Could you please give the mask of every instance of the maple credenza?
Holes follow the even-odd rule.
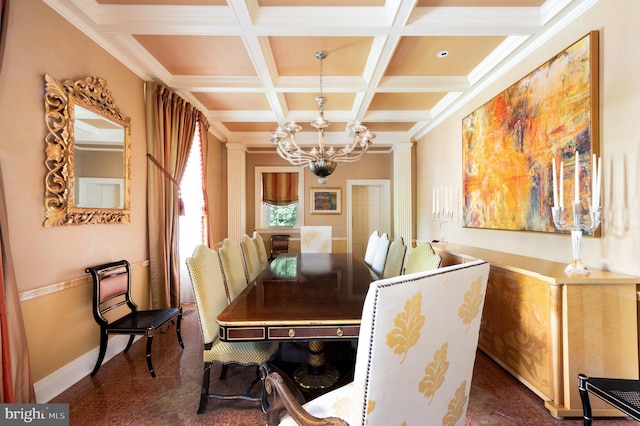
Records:
[[[479,339],[479,348],[507,370],[545,401],[545,406],[554,417],[582,417],[582,406],[577,386],[577,377],[580,372],[593,377],[603,377],[639,379],[637,289],[640,278],[594,270],[587,276],[567,276],[564,272],[565,264],[473,247],[451,244],[439,248],[434,243],[434,248],[443,258],[443,266],[480,259],[490,262],[491,266]],[[620,412],[596,398],[592,398],[593,415],[598,417],[623,416]]]

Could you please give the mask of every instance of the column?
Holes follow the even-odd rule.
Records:
[[[232,143],[226,143],[227,153],[227,221],[228,225],[227,236],[238,244],[242,236],[246,231],[246,148],[244,144]]]
[[[413,243],[412,238],[412,142],[406,143],[395,143],[393,149],[393,155],[394,169],[393,174],[394,196],[394,237],[401,236],[408,247],[412,247]]]

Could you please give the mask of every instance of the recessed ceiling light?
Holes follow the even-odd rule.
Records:
[[[439,52],[438,51],[437,56],[439,58],[443,58],[449,55],[449,52],[447,50],[443,50]]]

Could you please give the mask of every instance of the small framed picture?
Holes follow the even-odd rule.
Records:
[[[341,188],[311,188],[311,214],[341,214]]]

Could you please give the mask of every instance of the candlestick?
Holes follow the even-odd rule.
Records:
[[[447,245],[444,238],[444,225],[452,220],[453,216],[453,188],[445,187],[441,185],[439,189],[434,187],[434,193],[435,201],[434,199],[435,210],[433,213],[433,220],[439,223],[441,236],[439,242],[441,246]]]
[[[592,155],[592,165],[591,186],[591,205],[593,208],[596,204],[596,197],[597,193],[596,191],[597,171],[597,167],[596,156],[594,152]]]
[[[556,171],[556,167],[555,158],[556,157],[552,158],[552,171],[553,191],[553,207],[558,207],[558,197],[557,186]]]
[[[432,214],[434,214],[436,210],[436,189],[434,186],[433,190],[433,194],[432,209]]]
[[[598,159],[598,167],[596,187],[596,195],[594,205],[594,207],[601,205],[600,201],[601,197],[602,179],[601,180],[602,172],[602,161],[601,157],[599,158]]]
[[[583,231],[594,232],[599,226],[601,221],[600,188],[602,184],[601,177],[601,159],[596,160],[595,153],[592,157],[592,162],[591,203],[589,206],[589,219],[588,223],[582,223],[581,204],[579,193],[579,176],[580,172],[579,153],[576,149],[575,157],[574,198],[572,201],[573,217],[573,223],[569,224],[565,222],[566,211],[563,204],[563,190],[564,182],[563,161],[560,165],[560,204],[558,207],[555,199],[556,185],[557,185],[555,171],[555,159],[552,160],[554,187],[554,205],[552,208],[552,217],[554,225],[558,230],[565,231],[571,231],[571,236],[573,257],[573,261],[565,268],[565,272],[570,275],[574,274],[585,275],[591,274],[581,259],[581,244]]]
[[[559,202],[559,206],[560,208],[564,208],[564,178],[563,161],[561,161],[560,166],[560,189]]]
[[[576,149],[575,158],[575,181],[574,186],[575,184],[574,191],[574,203],[576,203],[580,201],[579,196],[579,176],[580,172],[579,161],[579,153]]]

